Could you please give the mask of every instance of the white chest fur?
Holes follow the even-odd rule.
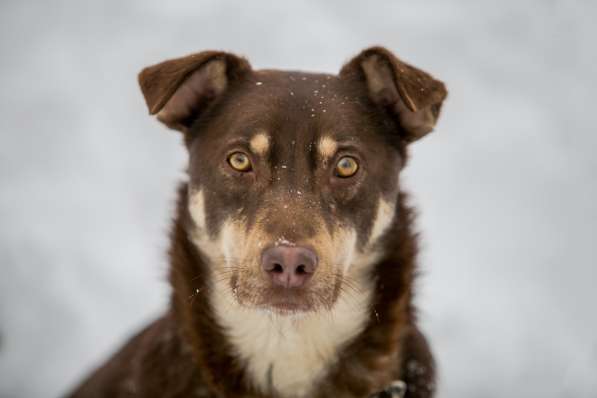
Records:
[[[370,289],[364,289],[358,296],[342,293],[332,310],[323,312],[284,316],[267,311],[240,307],[222,285],[214,290],[212,302],[219,321],[226,331],[228,337],[241,359],[245,361],[248,372],[259,389],[266,392],[271,389],[281,396],[289,398],[307,397],[310,389],[334,362],[339,349],[363,330],[369,317]]]

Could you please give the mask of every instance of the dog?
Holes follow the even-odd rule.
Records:
[[[435,389],[435,366],[429,345],[417,325],[412,286],[416,275],[417,239],[412,229],[413,213],[400,186],[399,174],[407,162],[407,146],[433,130],[447,92],[443,82],[404,62],[384,47],[372,47],[361,52],[342,67],[338,75],[272,70],[253,70],[246,59],[226,52],[206,51],[146,67],[139,75],[139,83],[150,113],[171,129],[181,132],[189,155],[188,179],[179,189],[178,204],[171,234],[169,279],[172,286],[171,304],[166,314],[134,337],[113,357],[71,393],[70,397],[196,397],[301,398],[432,397]]]

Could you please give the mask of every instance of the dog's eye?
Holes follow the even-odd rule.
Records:
[[[340,158],[336,165],[335,172],[336,176],[343,178],[351,177],[357,173],[359,167],[356,159],[352,157],[348,156],[343,156],[345,157]]]
[[[249,157],[245,154],[241,152],[233,152],[228,158],[228,162],[232,168],[238,171],[242,172],[246,172],[251,171],[252,167]]]

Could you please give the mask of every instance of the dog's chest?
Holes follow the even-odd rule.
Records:
[[[266,393],[271,392],[283,397],[292,398],[307,397],[312,388],[334,363],[340,349],[363,330],[369,317],[368,311],[369,295],[365,295],[356,302],[354,298],[341,297],[332,311],[306,315],[286,316],[275,315],[265,311],[242,308],[221,295],[215,294],[213,298],[217,316],[237,354],[246,363],[246,370],[256,387]]]

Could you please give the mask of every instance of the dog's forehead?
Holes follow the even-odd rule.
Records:
[[[351,88],[351,84],[341,79],[336,75],[320,73],[278,70],[257,70],[253,74],[247,82],[259,88],[256,92],[264,92],[268,94],[281,95],[297,96],[304,100],[319,102],[324,99],[329,100],[340,99],[340,94],[347,94],[347,88]]]
[[[255,72],[232,92],[219,116],[224,119],[228,131],[235,136],[242,136],[254,142],[256,147],[264,148],[267,142],[277,141],[294,137],[301,141],[315,141],[325,136],[338,141],[350,140],[356,142],[365,138],[374,130],[371,125],[376,123],[368,109],[367,98],[360,85],[356,85],[341,79],[336,75],[272,70],[266,70]]]

